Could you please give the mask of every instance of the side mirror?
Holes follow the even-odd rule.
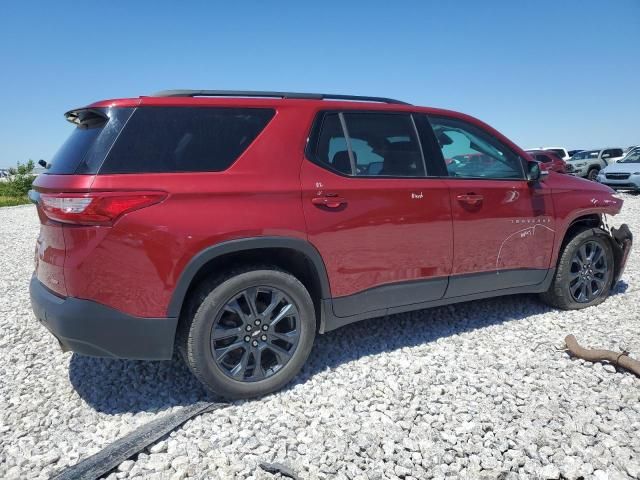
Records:
[[[531,185],[538,183],[544,179],[548,174],[549,172],[541,169],[541,163],[534,161],[530,161],[532,162],[528,162],[527,181]]]

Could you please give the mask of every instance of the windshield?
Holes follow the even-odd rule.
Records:
[[[626,155],[626,157],[621,160],[620,163],[640,163],[640,148],[633,150]]]
[[[597,158],[599,153],[599,150],[594,150],[590,151],[586,151],[580,152],[571,157],[571,160],[582,160],[592,158]]]

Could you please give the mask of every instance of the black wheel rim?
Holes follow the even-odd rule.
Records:
[[[606,281],[608,269],[606,254],[603,247],[597,242],[593,241],[589,241],[584,243],[577,249],[572,258],[569,279],[569,287],[572,297],[576,302],[583,303],[588,303],[592,301],[600,295],[606,287]]]
[[[229,377],[237,381],[252,382],[263,380],[277,373],[289,362],[297,347],[300,335],[300,325],[298,309],[290,297],[278,289],[266,286],[246,288],[229,299],[218,313],[211,332],[211,346],[213,356],[218,367]]]

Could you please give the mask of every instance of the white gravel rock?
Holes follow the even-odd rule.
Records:
[[[640,355],[640,257],[635,249],[615,294],[599,307],[565,313],[547,308],[531,296],[515,296],[474,302],[365,321],[319,337],[306,366],[291,387],[259,400],[238,402],[225,409],[199,416],[109,473],[112,478],[275,478],[258,467],[261,462],[280,462],[290,467],[302,478],[334,479],[439,478],[638,478],[640,467],[640,380],[623,370],[576,360],[554,349],[571,332],[584,344],[617,350],[621,344],[635,356]],[[144,362],[92,359],[61,352],[54,338],[33,318],[27,293],[39,220],[32,206],[0,208],[0,395],[0,478],[46,478],[94,453],[144,423],[208,396],[180,361]],[[624,211],[615,222],[626,221],[636,233],[640,224],[640,199],[626,194]]]

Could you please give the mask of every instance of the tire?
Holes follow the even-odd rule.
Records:
[[[282,388],[293,379],[305,362],[312,348],[316,327],[315,309],[309,293],[299,280],[287,273],[272,267],[256,267],[232,271],[222,276],[203,283],[191,298],[178,335],[178,347],[191,372],[211,391],[227,399],[251,398],[267,394]],[[268,313],[268,309],[281,298],[280,302]],[[252,309],[249,298],[254,298]]]
[[[591,180],[592,181],[596,181],[596,179],[599,173],[600,169],[596,167],[591,167],[593,168],[590,168],[587,175],[587,179]]]
[[[609,294],[613,280],[614,270],[614,258],[613,251],[608,234],[600,228],[590,228],[578,232],[565,246],[561,254],[554,277],[549,289],[541,295],[541,299],[548,305],[565,310],[575,310],[597,305],[603,302]],[[589,265],[589,269],[581,264],[580,257],[586,257],[584,265]],[[588,261],[589,254],[593,254],[594,258]],[[592,296],[587,294],[590,287]],[[596,255],[599,247],[601,254]],[[584,267],[584,276],[580,275]]]

